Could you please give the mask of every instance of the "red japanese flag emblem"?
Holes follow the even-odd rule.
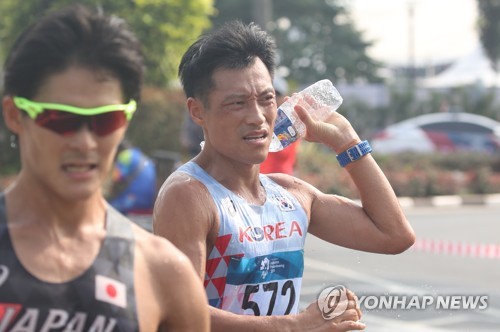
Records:
[[[96,275],[96,288],[95,295],[96,299],[101,301],[110,303],[120,307],[126,307],[127,303],[126,290],[125,284],[116,280],[100,275]]]

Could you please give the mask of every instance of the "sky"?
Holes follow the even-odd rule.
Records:
[[[480,45],[476,24],[478,10],[477,9],[476,0],[344,0],[346,7],[350,8],[352,17],[358,30],[362,31],[365,40],[372,40],[376,43],[367,52],[374,58],[390,64],[410,64],[412,56],[416,65],[434,65],[455,60],[470,53]],[[413,20],[409,20],[409,7],[413,7]],[[413,35],[413,43],[410,43],[410,35]],[[412,44],[414,52],[410,51]],[[413,26],[409,23],[413,21]]]

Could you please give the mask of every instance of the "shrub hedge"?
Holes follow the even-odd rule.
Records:
[[[488,155],[476,153],[441,153],[425,154],[405,153],[397,155],[378,155],[374,152],[374,157],[389,180],[398,196],[421,197],[440,195],[458,195],[500,193],[500,155]],[[347,173],[338,165],[334,153],[323,147],[303,141],[299,147],[296,175],[309,182],[326,192],[355,198],[359,197],[355,187]]]

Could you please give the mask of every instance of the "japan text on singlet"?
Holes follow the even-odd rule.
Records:
[[[207,257],[205,279],[204,284],[210,305],[233,313],[251,315],[280,315],[297,313],[303,272],[303,251],[307,229],[307,215],[294,196],[266,176],[261,174],[260,181],[266,192],[266,202],[263,206],[249,204],[243,199],[219,183],[194,162],[188,162],[179,168],[178,171],[187,173],[201,182],[207,187],[218,208],[220,223],[217,241]]]
[[[79,276],[68,282],[58,283],[45,282],[35,277],[26,270],[16,256],[7,227],[4,195],[0,194],[0,332],[8,332],[69,331],[84,332],[138,331],[138,325],[134,287],[134,241],[131,223],[110,206],[107,211],[106,224],[107,235],[93,264]]]

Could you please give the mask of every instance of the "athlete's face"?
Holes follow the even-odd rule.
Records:
[[[243,69],[219,70],[212,75],[215,87],[211,90],[208,100],[209,107],[204,113],[204,123],[207,143],[227,158],[248,164],[259,164],[266,158],[272,134],[273,127],[277,111],[275,96],[271,77],[266,67],[260,59],[256,59],[249,67]]]
[[[21,175],[28,177],[33,186],[37,186],[47,193],[56,195],[66,200],[84,199],[96,194],[100,194],[101,186],[107,176],[113,161],[117,146],[122,139],[127,125],[103,136],[99,136],[89,129],[86,123],[75,132],[68,135],[62,135],[38,125],[28,116],[19,116],[19,126],[14,128],[18,134],[21,153],[22,170]],[[37,102],[55,103],[75,106],[83,108],[91,108],[106,105],[124,104],[120,82],[116,79],[100,72],[93,71],[79,67],[71,67],[63,72],[51,75],[43,83],[36,95],[30,99]]]

